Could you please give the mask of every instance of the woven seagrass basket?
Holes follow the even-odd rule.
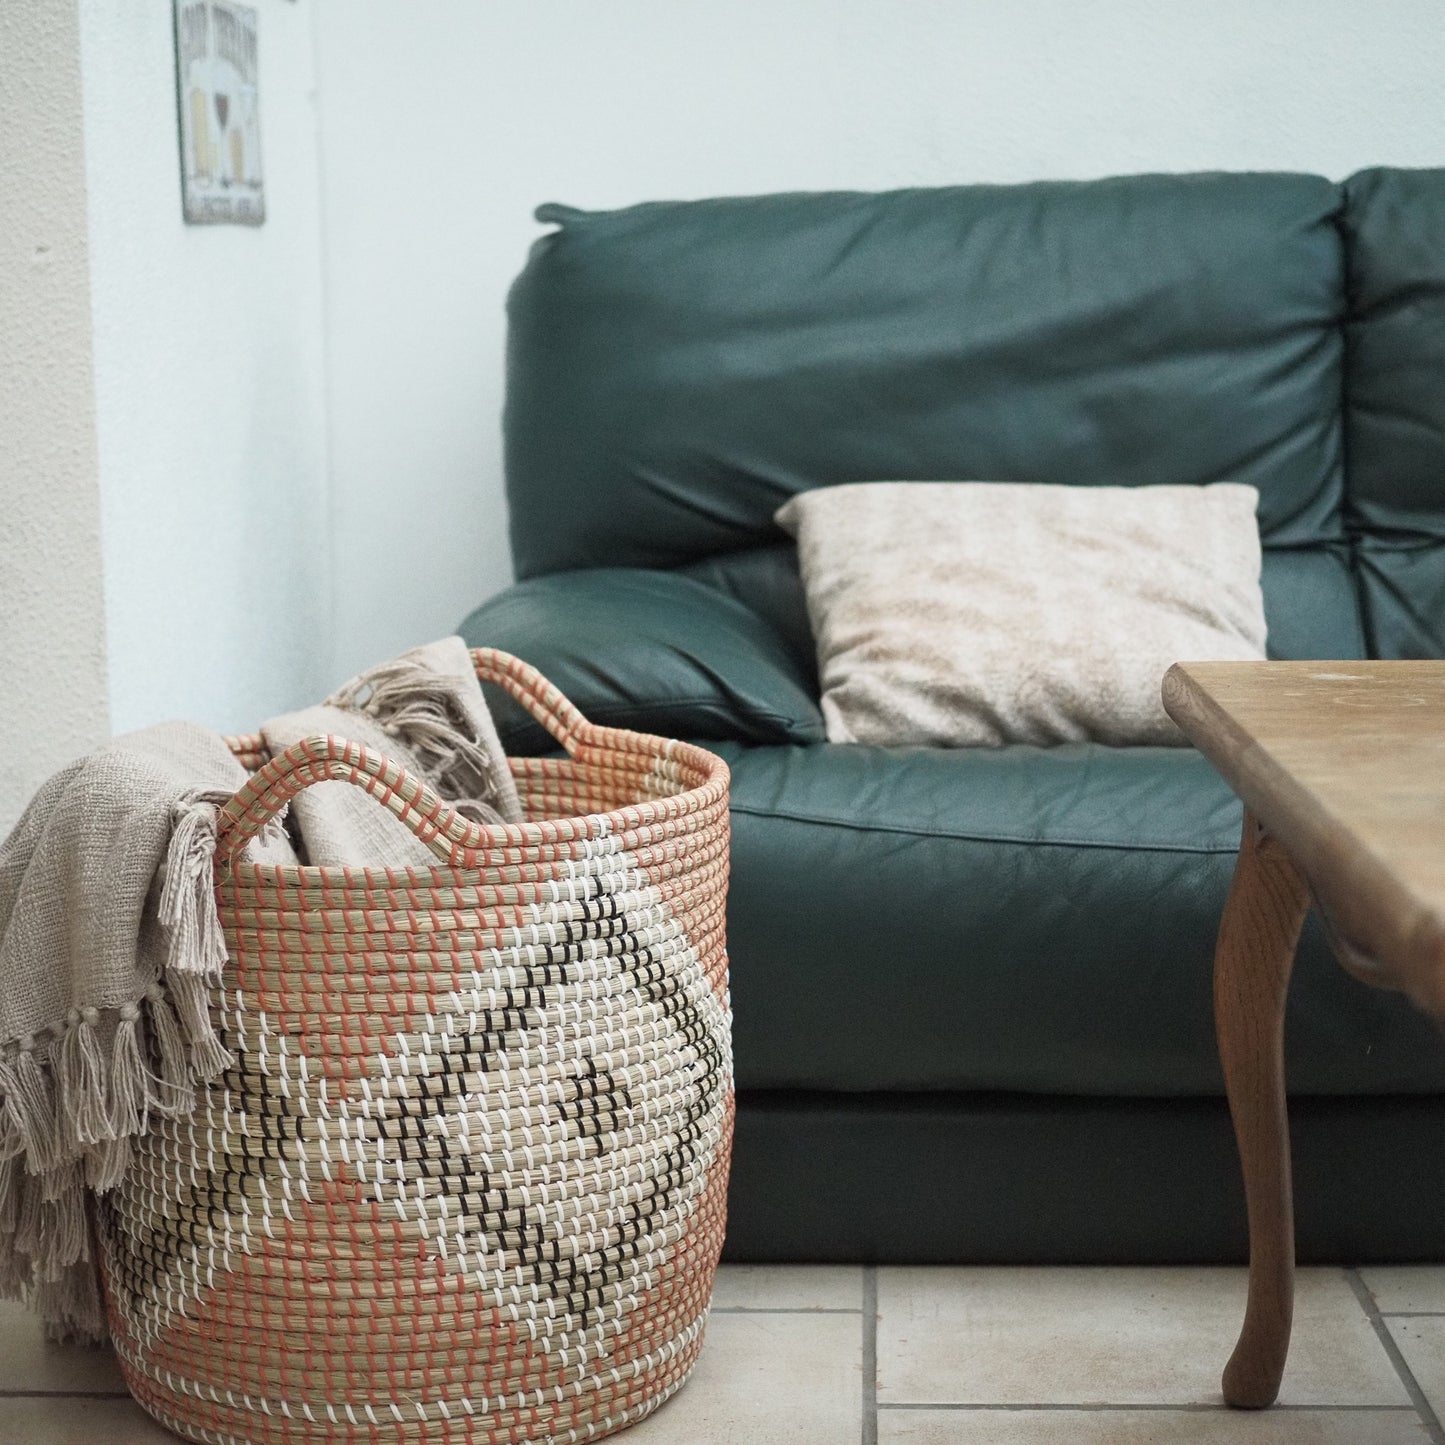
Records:
[[[723,1231],[734,1105],[724,912],[728,872],[728,771],[721,759],[688,744],[591,724],[534,670],[504,653],[476,650],[477,674],[507,690],[564,745],[566,758],[511,760],[529,822],[485,828],[463,818],[389,760],[335,738],[316,738],[269,760],[254,736],[231,744],[255,775],[221,812],[215,886],[231,962],[212,1004],[235,1063],[201,1092],[191,1117],[159,1121],[139,1145],[125,1180],[96,1210],[108,1318],[129,1387],[150,1414],[179,1434],[204,1442],[579,1442],[607,1434],[644,1417],[682,1384],[699,1353]],[[435,850],[435,868],[391,870],[264,866],[239,860],[240,849],[301,789],[327,779],[362,787]]]

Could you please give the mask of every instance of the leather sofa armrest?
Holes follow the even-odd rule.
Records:
[[[517,583],[478,607],[458,629],[470,646],[499,646],[534,665],[594,722],[696,740],[730,740],[759,744],[823,742],[824,724],[811,683],[779,632],[740,601],[677,572],[613,567],[551,574]],[[554,745],[537,724],[494,687],[487,696],[507,751],[525,755],[550,751]]]

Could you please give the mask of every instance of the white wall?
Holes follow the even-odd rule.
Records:
[[[337,672],[443,631],[508,579],[500,446],[505,291],[538,229],[529,212],[544,199],[602,208],[648,199],[800,188],[869,188],[1161,170],[1295,168],[1340,177],[1366,164],[1445,165],[1445,6],[1434,0],[776,0],[428,0],[317,0],[328,285],[329,404],[336,513]]]
[[[249,730],[266,717],[314,698],[330,680],[330,567],[327,517],[319,189],[314,87],[314,38],[310,5],[258,0],[260,111],[267,214],[263,227],[185,226],[181,212],[171,0],[80,0],[95,372],[113,727],[120,731],[178,715],[223,729]]]
[[[92,391],[85,176],[82,146],[82,95],[75,0],[47,4],[0,6],[0,54],[6,72],[0,90],[0,365],[0,776],[0,836],[7,832],[35,788],[57,767],[104,739],[107,719],[99,504]]]
[[[529,213],[543,199],[601,207],[666,196],[1092,175],[1147,169],[1294,167],[1340,176],[1365,163],[1445,164],[1445,11],[1436,0],[971,0],[428,0],[258,0],[267,221],[262,228],[186,227],[180,217],[171,5],[79,0],[94,378],[113,726],[121,730],[172,714],[235,729],[313,697],[359,665],[446,630],[508,578],[500,446],[505,291],[538,230]],[[59,87],[49,98],[12,86],[5,104],[52,106],[23,158],[37,197],[62,197],[49,262],[36,263],[41,226],[8,226],[2,313],[46,359],[27,371],[10,333],[0,438],[17,519],[0,543],[6,687],[35,687],[12,654],[59,647],[63,665],[42,691],[0,708],[0,745],[13,753],[17,717],[50,719],[28,766],[37,772],[93,740],[104,686],[96,598],[94,458],[87,450],[84,254],[76,171],[73,21],[61,3],[0,7],[0,52]]]

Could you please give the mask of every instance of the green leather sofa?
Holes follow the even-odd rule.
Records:
[[[1222,174],[649,204],[601,214],[556,207],[511,294],[505,463],[517,584],[479,607],[463,633],[528,657],[596,720],[703,740],[733,766],[733,877],[729,917],[739,1101],[728,1251],[735,1260],[1202,1261],[1245,1257],[1244,1204],[1212,1035],[1211,952],[1240,829],[1240,806],[1191,750],[1076,747],[941,751],[826,745],[813,649],[792,547],[770,517],[797,490],[862,479],[1006,479],[1089,485],[1245,481],[1259,488],[1271,654],[1283,658],[1421,657],[1445,653],[1445,171],[1370,170],[1338,184],[1305,174]],[[1303,942],[1289,1007],[1288,1044],[1301,1257],[1346,1260],[1445,1257],[1445,1040],[1397,997],[1364,989],[1338,969],[1313,922]],[[498,701],[511,747],[540,751],[544,738]]]

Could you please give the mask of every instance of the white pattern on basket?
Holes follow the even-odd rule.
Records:
[[[723,916],[728,872],[727,768],[717,757],[683,743],[591,725],[533,670],[500,652],[476,651],[479,676],[502,685],[554,733],[570,756],[511,762],[530,822],[485,828],[460,816],[388,761],[335,738],[315,739],[268,761],[253,737],[232,746],[258,773],[223,811],[216,892],[231,959],[213,1011],[235,1064],[203,1090],[189,1118],[162,1121],[139,1143],[129,1176],[96,1210],[109,1320],[128,1383],[145,1408],[177,1433],[208,1442],[405,1441],[589,1441],[641,1418],[682,1384],[699,1351],[723,1229],[734,1102]],[[363,786],[438,853],[435,869],[330,869],[264,866],[238,860],[241,848],[300,788],[328,778]]]

